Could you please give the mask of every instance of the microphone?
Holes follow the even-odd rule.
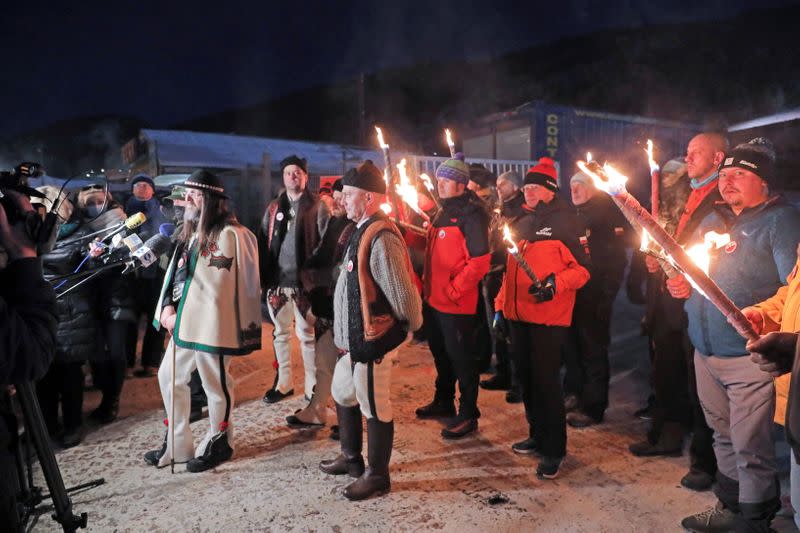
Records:
[[[102,242],[106,242],[106,243],[116,235],[126,230],[131,231],[142,225],[147,219],[145,215],[141,212],[139,212],[129,217],[121,224],[115,228],[109,233],[103,237]]]
[[[159,257],[167,252],[171,246],[171,242],[169,238],[159,233],[149,238],[143,245],[132,251],[130,258],[126,262],[126,267],[122,274],[141,268],[146,268],[158,261]]]
[[[162,223],[159,227],[159,233],[164,236],[170,238],[172,237],[176,230],[176,225],[171,223]]]

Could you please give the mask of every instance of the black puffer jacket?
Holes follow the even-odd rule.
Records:
[[[93,354],[97,346],[98,315],[95,297],[97,289],[97,279],[86,282],[57,300],[58,325],[57,332],[57,345],[55,355],[56,360],[66,363],[84,361]],[[74,272],[87,253],[87,240],[79,241],[74,240],[91,232],[87,225],[82,225],[77,219],[65,224],[52,251],[42,256],[44,274],[46,278]],[[68,282],[59,288],[58,293],[65,290],[77,282]],[[87,269],[85,264],[81,270]]]

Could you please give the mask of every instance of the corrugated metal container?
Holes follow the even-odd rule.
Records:
[[[562,188],[567,188],[569,179],[577,171],[575,160],[584,159],[587,151],[592,152],[594,159],[612,161],[631,178],[630,190],[637,194],[646,194],[649,187],[647,159],[643,151],[647,139],[652,139],[655,145],[656,158],[661,165],[671,158],[685,154],[686,145],[692,136],[701,130],[699,125],[647,118],[592,111],[534,101],[507,112],[498,113],[481,118],[464,135],[464,151],[467,157],[481,157],[497,159],[537,159],[545,155],[554,158],[561,170],[559,178]]]

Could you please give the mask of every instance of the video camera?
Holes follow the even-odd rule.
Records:
[[[28,185],[28,178],[42,176],[41,167],[38,163],[28,162],[22,162],[10,171],[0,171],[0,201],[6,213],[9,223],[12,224],[24,219],[24,215],[18,211],[16,205],[10,198],[2,193],[6,190],[12,190],[28,196],[33,196],[42,198],[46,197],[41,193]]]

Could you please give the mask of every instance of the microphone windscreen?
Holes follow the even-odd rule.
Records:
[[[159,233],[166,237],[172,237],[176,230],[176,225],[171,223],[164,223],[159,226]]]
[[[159,233],[151,237],[144,243],[143,248],[147,248],[155,254],[159,256],[167,252],[171,246],[171,242],[169,238]]]
[[[130,230],[140,226],[147,220],[146,216],[141,211],[129,217],[125,220],[125,224],[126,228]]]

